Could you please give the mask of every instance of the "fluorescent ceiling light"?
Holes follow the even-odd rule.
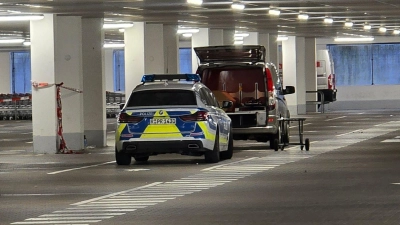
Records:
[[[31,46],[31,42],[29,41],[24,41],[23,44],[25,46]]]
[[[373,41],[374,39],[374,37],[343,37],[341,38],[335,38],[334,41],[339,42],[358,42],[369,41]]]
[[[233,4],[232,2],[231,8],[235,10],[243,10],[245,7],[246,6],[242,3],[238,2],[234,2]]]
[[[133,23],[106,23],[104,24],[103,25],[103,29],[115,29],[126,28],[133,27]]]
[[[249,33],[236,33],[235,32],[234,37],[248,37],[249,35]]]
[[[269,12],[270,15],[280,15],[280,10],[276,9],[270,9]]]
[[[125,47],[125,44],[123,43],[104,43],[103,47],[106,48],[121,48]]]
[[[125,31],[125,29],[121,28],[119,30],[120,33],[124,33]]]
[[[0,44],[14,44],[19,43],[19,44],[24,42],[26,40],[22,39],[0,39]]]
[[[244,40],[244,37],[242,36],[235,36],[234,39],[236,41],[240,41]]]
[[[238,41],[234,41],[234,44],[237,45],[241,45],[245,42],[239,40]]]
[[[180,28],[182,29],[178,29],[177,32],[178,34],[189,33],[198,33],[199,31],[199,29],[197,28],[188,28],[184,29],[186,28]]]
[[[284,41],[288,40],[288,36],[278,36],[277,39],[277,41]]]
[[[187,3],[195,5],[202,5],[203,1],[201,0],[187,0]]]
[[[387,28],[385,27],[381,27],[380,26],[379,31],[383,33],[387,31]]]
[[[397,30],[397,29],[393,31],[393,34],[397,35],[400,34],[400,30]]]
[[[325,18],[324,21],[324,23],[331,24],[333,23],[333,19],[331,18]]]
[[[182,36],[185,37],[192,37],[193,35],[193,33],[183,33]]]
[[[352,27],[353,26],[353,22],[348,22],[350,21],[346,22],[345,21],[345,26],[348,27]]]
[[[298,19],[303,20],[308,20],[309,16],[310,15],[304,14],[299,14],[298,17]]]
[[[40,20],[44,18],[44,16],[42,15],[20,15],[16,16],[12,15],[14,16],[0,16],[0,21],[25,21],[36,20]]]
[[[364,25],[363,29],[366,30],[371,30],[372,26],[370,25]]]

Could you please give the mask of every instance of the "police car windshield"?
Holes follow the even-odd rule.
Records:
[[[197,105],[194,91],[184,90],[148,90],[146,91],[141,91],[132,93],[128,102],[127,107],[155,106],[166,105],[180,105],[178,106],[185,105]]]

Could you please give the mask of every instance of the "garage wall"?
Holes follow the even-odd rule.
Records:
[[[367,86],[341,86],[337,87],[337,101],[329,104],[325,106],[325,109],[333,111],[342,110],[372,109],[399,109],[400,101],[400,85],[369,85]],[[393,37],[387,38],[377,37],[374,41],[368,43],[398,43],[399,41],[398,37]],[[333,39],[317,39],[317,49],[326,49],[326,44],[341,44],[333,41]],[[347,44],[349,43],[342,43]]]
[[[337,87],[338,90],[337,95],[337,101],[326,105],[326,109],[334,111],[341,110],[371,109],[399,109],[400,101],[400,85],[373,85],[369,86],[351,86]]]
[[[0,93],[11,93],[11,81],[10,76],[11,78],[10,71],[10,53],[8,52],[0,52]]]

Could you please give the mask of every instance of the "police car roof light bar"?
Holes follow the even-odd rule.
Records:
[[[183,80],[189,81],[200,82],[201,80],[200,76],[197,74],[145,74],[147,75],[143,75],[141,82],[145,83],[148,82],[160,81]]]

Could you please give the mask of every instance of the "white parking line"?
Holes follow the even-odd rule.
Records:
[[[362,129],[357,129],[359,130],[356,130],[342,134],[337,135],[335,135],[339,137],[342,136],[347,135],[360,131],[362,131]]]
[[[330,119],[324,120],[326,121],[330,121],[339,119],[347,117],[348,116],[340,116],[342,117],[338,117]]]
[[[310,125],[313,123],[304,123],[303,126]],[[299,126],[297,125],[293,126],[290,126],[290,128],[295,128]]]
[[[71,171],[83,169],[87,168],[96,167],[108,164],[115,163],[115,161],[112,161],[104,163],[94,165],[81,167],[68,169],[64,170],[58,171],[48,173],[46,174],[52,175],[61,173],[65,172],[69,172]]]
[[[380,142],[393,143],[399,143],[400,141],[400,139],[388,139]]]

